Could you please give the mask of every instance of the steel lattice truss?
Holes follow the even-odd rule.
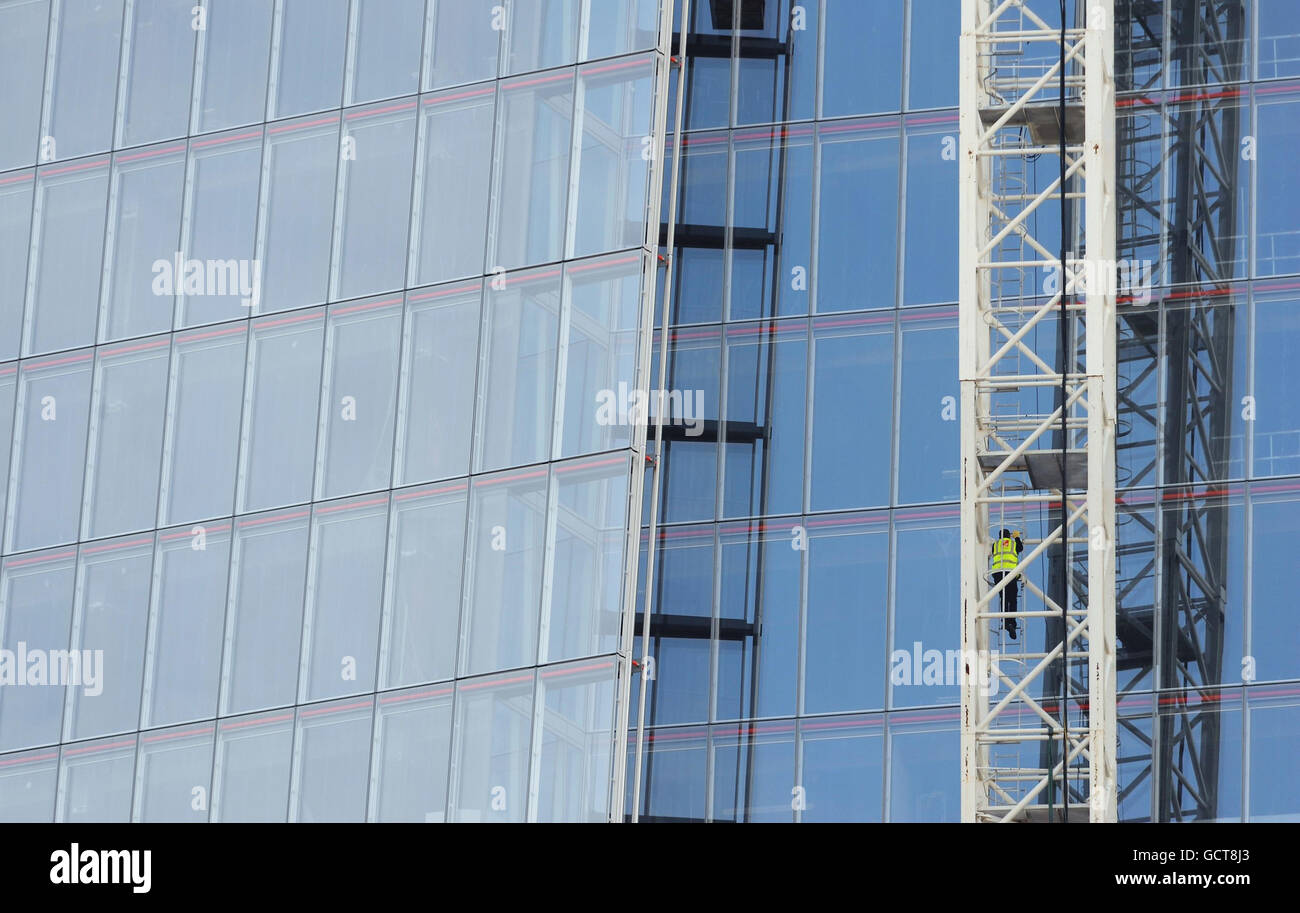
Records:
[[[1081,0],[1078,20],[1062,23],[1052,0],[963,0],[961,45],[960,374],[962,401],[962,807],[966,821],[1029,821],[1068,818],[1115,820],[1115,668],[1116,161],[1113,0]],[[994,586],[986,576],[995,514],[1005,517],[1008,508],[1052,515],[1040,538],[1027,540],[1018,568]],[[1049,637],[1043,649],[993,661],[1002,643],[992,633],[1007,618],[998,610],[1002,591],[1023,579],[1025,598],[1015,616],[1024,632],[1019,646],[1044,627]],[[1060,258],[1060,239],[1043,238],[1037,215],[1060,214],[1063,207],[1075,226],[1065,241],[1082,243],[1083,256]],[[1049,595],[1029,577],[1052,559],[1079,570],[1080,584]],[[1048,670],[1064,665],[1081,672],[1066,703],[1048,689]],[[1040,187],[1030,181],[1031,163],[1043,158],[1058,162],[1064,136],[1064,174]],[[1035,328],[1054,317],[1081,346],[1044,347]],[[1024,391],[1060,390],[1052,411],[1035,411]],[[1056,267],[1059,287],[1045,299],[1034,288],[1039,275]],[[1064,105],[1060,94],[1064,45]]]

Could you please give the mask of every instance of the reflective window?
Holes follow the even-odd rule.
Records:
[[[277,711],[272,713],[222,721],[218,726],[213,773],[212,822],[282,822],[286,821],[293,736],[293,712]]]
[[[874,823],[882,820],[883,760],[882,716],[845,719],[807,720],[800,724],[802,756],[802,782],[805,806],[800,816],[801,822],[859,822]]]
[[[715,540],[712,526],[661,529],[655,555],[655,579],[657,592],[650,621],[651,649],[655,673],[650,685],[646,713],[647,725],[705,721],[710,715],[711,640],[713,627]],[[644,621],[637,618],[638,645],[633,655],[640,657],[644,652],[639,645]]]
[[[579,14],[583,5],[580,0],[536,0],[531,3],[515,3],[510,8],[510,18],[506,32],[506,53],[505,70],[507,74],[521,73],[561,66],[574,61],[577,49]]]
[[[816,88],[819,3],[802,3],[797,0],[763,0],[742,6],[741,19],[737,124],[749,124],[808,119],[813,116]],[[748,22],[746,11],[761,8],[761,22]]]
[[[1258,25],[1258,79],[1270,79],[1300,75],[1300,57],[1297,46],[1300,41],[1300,8],[1283,0],[1257,0],[1253,5],[1257,11]]]
[[[321,398],[319,467],[316,474],[316,497],[320,499],[386,488],[390,483],[396,410],[399,353],[402,328],[402,297],[331,307],[323,357],[326,365]]]
[[[949,720],[937,719],[925,722],[912,722],[905,716],[891,718],[889,743],[890,763],[889,822],[958,822],[961,816],[960,793],[960,736],[956,711],[952,711]],[[930,717],[944,717],[948,714],[938,713]]]
[[[1165,693],[1157,698],[1157,722],[1161,732],[1174,746],[1167,763],[1168,768],[1160,772],[1162,799],[1166,806],[1157,810],[1161,820],[1235,822],[1242,821],[1243,751],[1243,716],[1240,689]],[[1152,745],[1141,743],[1121,725],[1118,738],[1121,747],[1118,756],[1139,754],[1145,766],[1151,764]],[[1252,715],[1254,724],[1275,715],[1267,712]],[[1253,780],[1250,791],[1273,785]],[[1271,809],[1277,807],[1271,798],[1260,806]]]
[[[82,526],[83,538],[97,538],[153,527],[156,514],[167,388],[169,340],[162,338],[115,348],[98,349],[95,389],[91,412],[90,445],[86,459],[86,487]]]
[[[125,87],[121,100],[117,141],[119,146],[134,146],[185,135],[188,131],[197,30],[193,28],[194,4],[188,0],[139,0],[130,6],[131,20],[128,25],[128,42],[124,49]]]
[[[469,466],[480,328],[481,284],[476,284],[409,294],[403,353],[395,463],[397,485],[468,474]]]
[[[48,100],[44,121],[42,161],[71,158],[109,149],[112,143],[114,114],[123,20],[124,0],[60,0],[51,21],[52,40],[55,44],[51,86],[47,87]]]
[[[5,546],[8,551],[36,548],[76,540],[81,506],[81,483],[85,460],[91,379],[91,352],[83,352],[22,364],[10,476]]]
[[[1282,688],[1280,694],[1266,689],[1257,696],[1250,694],[1250,735],[1249,766],[1250,797],[1247,812],[1249,821],[1300,821],[1300,792],[1294,776],[1291,761],[1300,745],[1300,704]]]
[[[767,726],[759,725],[715,727],[712,735],[713,757],[713,821],[735,823],[791,823],[794,819],[795,741],[788,725]]]
[[[144,726],[157,726],[213,717],[216,713],[231,545],[229,522],[159,532],[154,560],[153,587],[145,661],[144,697],[140,720]]]
[[[75,549],[61,549],[48,552],[9,558],[0,567],[0,647],[17,657],[20,643],[47,651],[68,649],[75,578]],[[64,694],[63,688],[38,685],[0,688],[0,751],[59,742]],[[26,668],[20,662],[14,671]]]
[[[372,778],[371,819],[383,822],[442,822],[446,820],[452,724],[452,687],[422,689],[380,696],[375,724]]]
[[[274,45],[277,59],[268,118],[273,119],[341,106],[348,23],[348,0],[282,0],[277,9],[279,31]]]
[[[715,329],[696,332],[676,332],[670,340],[664,411],[664,459],[667,469],[661,477],[662,502],[660,518],[663,523],[713,519],[718,495],[718,442],[716,432],[707,434],[710,421],[717,427],[721,409],[721,334]],[[652,398],[647,422],[653,422],[660,405]],[[652,387],[658,384],[657,357],[651,367]],[[660,344],[657,337],[652,344],[657,352]]]
[[[706,729],[658,729],[645,735],[641,789],[641,821],[702,822],[706,820],[708,777],[708,741]],[[636,740],[630,739],[628,752],[630,769]],[[629,769],[627,776],[630,798],[635,770]]]
[[[904,4],[900,2],[869,5],[856,0],[825,0],[822,117],[900,110],[901,90]],[[862,78],[862,61],[870,61],[871,79]]]
[[[222,675],[222,714],[293,704],[297,689],[308,542],[307,510],[257,516],[237,520],[231,566]]]
[[[425,89],[437,88],[493,78],[497,75],[500,38],[507,25],[499,3],[495,0],[435,0],[433,7],[432,43],[430,67],[424,78]]]
[[[1287,151],[1295,148],[1300,141],[1300,101],[1285,97],[1280,102],[1257,105],[1257,132],[1255,243],[1255,276],[1267,276],[1300,272],[1300,229],[1297,225],[1296,204],[1300,197],[1300,178]]]
[[[466,485],[462,482],[426,490],[413,490],[394,494],[389,532],[387,588],[384,605],[383,637],[380,660],[380,680],[384,688],[452,678],[456,668],[465,536]]]
[[[52,822],[57,783],[58,749],[41,749],[30,753],[11,755],[0,759],[0,823],[48,823]]]
[[[135,779],[132,820],[150,822],[199,823],[208,821],[215,728],[211,723],[141,734]]]
[[[608,818],[609,775],[612,757],[617,664],[613,657],[608,659],[557,666],[542,670],[539,675],[540,728],[536,737],[539,772],[534,820],[545,822],[604,822]]]
[[[70,677],[64,723],[64,741],[135,730],[138,725],[146,627],[149,609],[153,536],[149,534],[82,546],[80,557],[71,642],[71,648],[80,652],[80,684]]]
[[[414,93],[419,91],[422,40],[425,16],[426,0],[358,0],[353,5],[354,34],[352,39],[346,101],[349,105]]]
[[[949,515],[939,519],[913,519],[901,512],[896,520],[893,637],[890,660],[891,706],[898,707],[957,703],[960,699],[957,664],[960,651],[960,543],[956,509],[929,512]]]
[[[34,197],[34,174],[30,172],[0,177],[0,361],[18,358],[20,351],[27,269],[30,249],[31,216]]]
[[[0,435],[9,434],[11,443],[15,434],[14,429],[18,368],[15,364],[0,366]],[[0,444],[0,519],[4,518],[9,475],[11,444]],[[0,535],[3,531],[3,523],[0,521]]]
[[[218,0],[207,5],[208,20],[202,34],[202,66],[198,109],[195,113],[195,129],[200,132],[214,131],[262,120],[265,114],[272,25],[274,6],[261,0]]]
[[[586,47],[581,55],[582,59],[593,59],[618,55],[656,46],[658,39],[659,20],[658,0],[602,0],[602,2],[587,4],[587,22],[585,30]]]
[[[1253,396],[1255,405],[1250,425],[1253,437],[1253,477],[1300,474],[1300,403],[1288,392],[1300,388],[1300,365],[1295,357],[1300,348],[1300,311],[1295,295],[1274,294],[1257,297],[1255,307],[1254,338],[1254,375],[1252,388],[1243,392]]]
[[[124,823],[130,820],[136,737],[132,735],[127,737],[66,746],[61,749],[61,754],[55,821],[61,823]]]
[[[374,690],[388,512],[388,498],[374,498],[318,506],[314,509],[312,538],[308,561],[306,609],[303,622],[304,650],[299,687],[299,701],[311,701]]]
[[[960,393],[957,375],[958,339],[955,313],[948,311],[928,311],[905,315],[901,320],[901,355],[902,359],[898,472],[897,503],[959,500],[960,416],[958,402]]]
[[[913,110],[924,108],[954,107],[958,105],[959,59],[960,8],[953,0],[911,0],[908,90],[908,108]]]
[[[952,217],[954,200],[958,197],[958,165],[954,151],[951,157],[946,156],[947,143],[955,142],[956,118],[943,129],[910,130],[907,135],[906,229],[904,246],[905,252],[903,272],[903,305],[957,301],[958,267],[957,231]]]
[[[680,195],[675,241],[678,259],[675,272],[673,323],[696,323],[717,321],[723,317],[728,175],[728,148],[725,134],[688,135],[682,142],[680,165]],[[664,199],[661,205],[662,218],[667,218],[669,200]],[[740,312],[744,314],[747,304],[739,303]],[[738,188],[738,195],[743,195],[743,189]],[[738,224],[745,217],[737,216]],[[753,207],[742,207],[751,212]]]
[[[50,0],[1,0],[0,5],[0,84],[7,88],[0,96],[0,120],[7,128],[0,136],[0,171],[31,165],[36,161],[38,147]]]
[[[1288,591],[1289,582],[1293,575],[1296,536],[1300,533],[1300,502],[1294,494],[1253,496],[1251,540],[1252,544],[1251,613],[1250,652],[1254,659],[1255,680],[1267,681],[1294,677],[1296,673],[1296,657],[1300,655],[1300,629],[1296,626]]]
[[[290,822],[361,822],[365,820],[368,785],[368,769],[373,710],[372,699],[347,701],[300,709],[297,713],[297,730],[294,742],[293,778],[290,793]]]
[[[468,680],[457,683],[455,730],[456,774],[452,789],[452,820],[462,822],[523,822],[527,813],[530,763],[530,743],[534,702],[533,672]]]

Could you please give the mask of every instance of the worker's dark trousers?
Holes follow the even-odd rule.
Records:
[[[1017,612],[1017,606],[1019,580],[1011,582],[1001,593],[1002,607],[1002,612]],[[993,582],[995,586],[1001,581],[1006,572],[998,571],[992,573]]]

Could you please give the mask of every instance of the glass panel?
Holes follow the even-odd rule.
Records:
[[[387,530],[388,498],[373,499],[318,506],[314,509],[312,541],[308,559],[306,611],[304,622],[304,649],[307,653],[300,672],[299,700],[305,702],[374,690]]]
[[[1297,223],[1296,208],[1300,201],[1300,176],[1288,151],[1300,144],[1300,100],[1289,98],[1278,103],[1258,104],[1256,131],[1258,135],[1255,185],[1259,188],[1256,200],[1255,233],[1256,256],[1254,275],[1265,276],[1300,273],[1300,227]]]
[[[56,43],[44,132],[42,160],[67,159],[111,148],[124,6],[123,0],[61,0],[52,19],[53,39]]]
[[[278,40],[273,44],[278,60],[269,118],[274,119],[337,107],[341,105],[348,24],[348,0],[281,0]]]
[[[889,822],[956,822],[960,820],[960,737],[957,711],[929,715],[946,719],[912,723],[907,715],[891,719],[889,749],[890,755],[890,787]]]
[[[1296,678],[1300,671],[1300,629],[1296,624],[1290,595],[1294,580],[1296,535],[1300,533],[1300,502],[1295,493],[1253,496],[1251,540],[1251,629],[1248,642],[1255,680],[1265,681]]]
[[[876,823],[882,821],[883,765],[882,716],[803,721],[800,726],[802,757],[802,782],[805,806],[800,816],[801,822],[847,822]]]
[[[544,603],[542,629],[542,662],[547,662],[617,651],[620,638],[630,465],[625,455],[582,462],[573,462],[555,466],[558,501],[550,598]]]
[[[383,822],[442,822],[446,820],[452,722],[452,687],[445,687],[380,696],[375,724],[374,749],[371,778],[372,783],[371,818]]]
[[[474,410],[482,291],[479,282],[469,285],[408,294],[408,314],[403,345],[402,374],[395,462],[398,485],[468,474]]]
[[[884,645],[887,629],[888,569],[888,515],[883,513],[810,520],[807,534],[808,564],[804,713],[814,713],[884,707],[885,667]]]
[[[946,153],[947,143],[955,143],[958,125],[955,118],[942,128],[907,132],[906,227],[903,290],[903,305],[957,301],[958,269],[957,233],[952,217],[952,202],[958,195],[958,166],[954,149],[950,158]]]
[[[897,268],[898,140],[896,124],[887,120],[821,127],[820,195],[816,290],[816,308],[819,313],[894,307]],[[864,218],[863,213],[873,213],[874,217]],[[828,136],[833,129],[841,135]],[[862,52],[856,44],[855,55]],[[869,81],[854,79],[859,84]]]
[[[854,0],[825,0],[822,117],[900,110],[901,104],[902,59],[904,4],[900,2],[870,5]],[[871,61],[871,79],[861,78],[863,61]],[[957,18],[949,12],[948,20]]]
[[[1243,393],[1253,394],[1254,407],[1250,412],[1253,443],[1253,477],[1285,475],[1300,473],[1300,403],[1288,392],[1300,388],[1300,364],[1295,356],[1300,350],[1300,301],[1292,293],[1257,296],[1253,337],[1254,369],[1253,386]],[[1224,408],[1229,416],[1238,409],[1230,401]]]
[[[958,39],[961,28],[959,10],[952,0],[911,0],[908,90],[908,108],[913,110],[924,108],[954,107],[958,105],[959,59]]]
[[[463,675],[531,665],[536,661],[547,508],[547,474],[543,469],[516,474],[503,474],[476,479],[472,490],[470,531],[468,537],[470,556],[465,575],[470,587],[466,600],[467,630],[462,636],[467,648],[461,664]]]
[[[197,261],[203,268],[203,281],[197,282],[195,268],[183,267],[190,275],[190,280],[179,284],[181,327],[249,316],[260,303],[262,273],[260,261],[256,261],[256,233],[262,151],[261,128],[192,141],[182,248],[189,260]],[[206,277],[210,269],[214,277],[210,283]]]
[[[368,770],[373,711],[373,699],[342,702],[298,710],[297,731],[294,743],[294,772],[290,795],[290,822],[361,822],[365,820],[368,783]]]
[[[578,68],[578,117],[582,135],[578,138],[579,176],[571,220],[576,222],[569,255],[576,257],[643,245],[646,237],[647,190],[650,161],[646,154],[653,129],[654,58],[647,56],[619,63],[590,65]]]
[[[277,823],[286,821],[293,736],[293,712],[278,711],[269,714],[222,721],[219,725],[213,774],[212,822],[260,822]]]
[[[1134,743],[1129,750],[1146,756],[1142,761],[1157,767],[1160,782],[1159,791],[1166,806],[1157,810],[1160,822],[1174,821],[1180,823],[1197,821],[1242,822],[1243,749],[1243,722],[1241,689],[1223,691],[1162,692],[1157,700],[1157,723],[1166,745],[1154,751],[1150,744]],[[1127,733],[1121,727],[1119,740],[1124,743]],[[1264,807],[1275,808],[1271,798]]]
[[[182,194],[185,172],[185,145],[180,144],[115,156],[110,202],[110,216],[105,245],[108,268],[103,287],[99,336],[101,341],[168,331],[172,326],[175,295],[183,286],[185,275],[177,273],[175,253],[180,235]]]
[[[74,674],[68,681],[64,731],[64,741],[136,730],[140,715],[141,680],[149,602],[153,537],[149,534],[81,547],[71,642],[73,653],[68,666],[80,665],[80,683]]]
[[[959,702],[958,663],[960,656],[960,546],[956,508],[945,511],[929,511],[943,519],[914,520],[905,513],[897,514],[895,541],[895,565],[892,650],[890,659],[891,701],[893,707],[947,704]]]
[[[52,821],[57,786],[58,750],[43,749],[37,751],[0,758],[0,823],[48,823]]]
[[[617,663],[611,658],[545,669],[539,674],[539,701],[541,713],[538,751],[540,768],[534,819],[543,822],[605,822],[609,813],[609,786],[611,774]]]
[[[567,197],[570,180],[570,154],[574,76],[572,71],[552,75],[522,78],[502,83],[494,158],[497,165],[493,194],[495,199],[487,265],[492,271],[560,260],[564,247]]]
[[[402,297],[330,308],[325,356],[326,363],[319,431],[321,442],[315,494],[318,500],[389,487],[391,477],[397,393],[399,352],[402,329]]]
[[[658,40],[659,0],[602,0],[586,5],[587,23],[584,32],[586,46],[581,55],[583,60],[614,56],[655,47]]]
[[[561,282],[559,270],[544,270],[498,280],[486,294],[486,375],[481,382],[478,425],[480,440],[475,464],[480,471],[544,461],[551,457],[559,328]]]
[[[132,7],[132,20],[129,43],[126,49],[124,82],[118,137],[118,146],[133,146],[187,135],[190,118],[190,105],[197,30],[193,28],[192,0],[136,0]]]
[[[297,690],[308,541],[307,510],[245,518],[237,522],[231,570],[223,655],[221,709],[224,714],[292,704]]]
[[[156,517],[168,374],[169,340],[165,337],[112,349],[100,349],[96,366],[96,379],[86,471],[86,490],[83,510],[83,538],[98,538],[153,527]]]
[[[264,320],[254,324],[248,377],[246,383],[243,424],[245,442],[239,466],[240,512],[310,500],[316,439],[324,326],[323,311]]]
[[[146,653],[142,726],[157,726],[216,716],[231,543],[229,522],[219,524],[159,532],[154,563],[152,601]]]
[[[575,61],[578,36],[577,32],[581,0],[536,0],[530,3],[515,3],[510,7],[511,16],[506,33],[507,42],[505,68],[507,74],[521,73],[561,66]]]
[[[455,822],[523,822],[528,804],[530,748],[534,703],[534,674],[530,671],[520,674],[469,680],[456,684],[455,765],[451,817]]]
[[[1251,688],[1250,698],[1249,805],[1247,811],[1249,821],[1300,821],[1300,787],[1294,775],[1294,759],[1300,747],[1300,705],[1287,689],[1261,689],[1258,697]]]
[[[208,21],[204,30],[203,63],[199,108],[195,115],[197,132],[208,132],[263,120],[265,114],[272,25],[274,6],[264,0],[215,0],[207,5]]]
[[[813,331],[814,350],[810,481],[810,507],[815,511],[889,504],[891,453],[889,436],[876,433],[876,428],[893,428],[894,318],[890,317],[814,322]],[[845,461],[845,454],[852,454],[854,459]]]
[[[348,105],[419,92],[422,40],[425,16],[425,0],[355,0],[352,16],[355,22],[355,35],[352,41],[352,64],[347,93]]]
[[[797,0],[753,0],[742,7],[737,120],[737,124],[753,124],[808,119],[813,117],[816,87],[819,4]],[[761,12],[761,20],[749,21],[749,15]]]
[[[902,372],[899,432],[898,503],[959,500],[959,457],[960,452],[957,363],[958,347],[956,314],[952,311],[927,311],[915,314],[904,314],[901,319]]]
[[[32,210],[34,199],[34,172],[28,172],[0,177],[0,361],[15,359],[19,355],[23,324],[23,316],[27,269],[29,256]],[[0,62],[4,52],[0,49]],[[0,17],[4,8],[0,7]]]
[[[683,822],[705,822],[707,809],[708,779],[707,729],[656,729],[645,734],[640,821]],[[627,775],[629,812],[634,770],[629,770]],[[633,736],[629,741],[629,768],[634,757],[635,741]]]
[[[150,733],[141,733],[135,783],[132,820],[147,822],[199,823],[207,822],[212,771],[215,727],[212,723]]]
[[[1259,63],[1258,78],[1264,79],[1300,76],[1300,8],[1286,0],[1254,0],[1258,18],[1258,45]]]
[[[412,168],[416,129],[416,104],[414,100],[365,110],[349,112],[345,115],[343,169],[340,179],[342,197],[334,258],[333,298],[351,298],[402,287],[406,271],[409,221],[406,217],[411,205]]]
[[[243,325],[176,336],[170,370],[167,419],[163,456],[162,517],[166,525],[232,514],[238,455],[247,341],[247,325]]]
[[[336,165],[340,157],[338,115],[329,115],[307,121],[268,127],[261,203],[259,211],[259,257],[265,266],[260,311],[275,311],[323,302],[327,295],[334,209]]]
[[[474,90],[447,92],[422,100],[421,153],[417,161],[416,217],[413,222],[410,283],[421,284],[483,274],[495,110],[495,87]]]
[[[794,790],[795,772],[795,742],[790,724],[715,727],[712,739],[714,757],[712,821],[734,823],[789,823],[793,821],[797,794]]]
[[[0,123],[6,124],[6,130],[0,134],[0,171],[31,165],[36,161],[39,134],[50,0],[0,0],[0,85],[6,86],[6,92],[0,94]]]
[[[426,90],[492,78],[497,75],[500,35],[507,25],[498,0],[435,0],[432,33],[432,60],[424,81]]]
[[[389,538],[387,586],[379,678],[384,688],[452,678],[455,673],[460,615],[466,505],[466,486],[463,482],[425,491],[417,490],[394,494]]]
[[[64,689],[48,685],[48,663],[40,663],[35,650],[49,652],[68,648],[75,578],[75,549],[64,549],[7,559],[0,567],[0,647],[18,659],[19,645],[32,654],[26,661],[15,661],[12,668],[13,682],[0,689],[0,751],[59,742]],[[18,686],[18,673],[23,673],[24,686]]]
[[[709,433],[711,422],[716,429],[720,414],[721,334],[715,329],[674,333],[670,341],[667,379],[667,404],[664,408],[664,466],[669,467],[661,479],[662,496],[661,520],[671,522],[713,519],[718,495],[717,432]],[[652,398],[648,422],[654,421],[661,405]],[[658,384],[657,356],[651,366],[652,385]],[[659,344],[657,336],[653,343],[657,353]]]
[[[85,459],[91,380],[91,353],[87,351],[23,364],[15,424],[5,543],[7,551],[37,548],[76,540],[81,503],[81,485]]]
[[[132,735],[125,738],[62,747],[58,790],[56,823],[124,823],[130,820],[136,737]]]
[[[0,436],[9,435],[9,442],[0,443],[0,520],[4,517],[9,476],[11,444],[15,437],[14,422],[16,407],[16,395],[18,368],[16,364],[0,365]],[[0,522],[0,533],[3,533],[3,523]]]
[[[26,354],[33,354],[91,344],[95,337],[95,326],[99,296],[109,178],[107,158],[88,162],[39,170],[33,228],[33,259],[28,270],[28,315],[26,331]]]
[[[656,597],[653,602],[650,623],[651,648],[649,652],[654,662],[654,675],[648,690],[647,725],[702,721],[708,719],[710,708],[711,641],[713,628],[715,541],[713,526],[705,525],[660,530],[656,554]],[[643,653],[638,635],[634,656],[641,657]],[[642,632],[642,620],[637,619],[637,635]]]

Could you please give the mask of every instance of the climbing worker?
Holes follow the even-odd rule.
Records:
[[[991,565],[993,586],[995,586],[1008,574],[1012,572],[1018,567],[1019,555],[1023,550],[1022,534],[1018,529],[1014,534],[1004,527],[998,540],[994,542],[991,551],[992,558]],[[1012,581],[1001,593],[1002,613],[1015,613],[1017,609],[1017,595],[1019,579]],[[1016,639],[1018,631],[1017,618],[1009,617],[1004,620],[1004,627],[1012,640]]]

